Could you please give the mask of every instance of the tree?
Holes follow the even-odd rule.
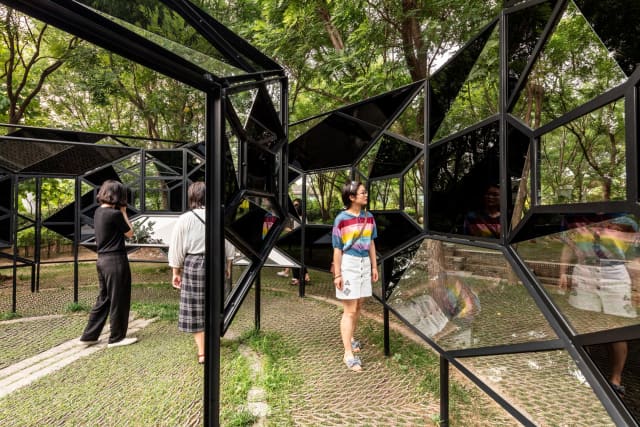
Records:
[[[3,118],[8,124],[16,124],[22,122],[25,116],[37,117],[39,110],[39,105],[37,97],[42,90],[48,78],[62,66],[69,58],[81,41],[76,37],[71,37],[45,24],[39,23],[4,6],[0,6],[0,17],[2,24],[2,44],[0,51],[3,67],[0,77],[3,81],[4,95],[0,101],[6,114]]]

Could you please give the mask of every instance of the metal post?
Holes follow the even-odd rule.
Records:
[[[307,189],[306,184],[307,178],[307,174],[303,172],[302,177],[302,202],[301,207],[302,215],[301,219],[302,223],[300,232],[301,240],[301,246],[300,257],[301,265],[300,269],[299,288],[299,297],[304,297],[306,289],[305,273],[306,269],[305,261],[305,257],[306,225],[306,197]]]
[[[381,279],[382,285],[383,316],[383,335],[384,353],[388,358],[391,354],[390,347],[390,323],[389,310],[386,305],[387,284],[387,276],[386,272],[385,263],[382,263],[382,275]]]
[[[17,266],[18,244],[17,238],[18,222],[18,176],[13,174],[11,175],[12,185],[12,195],[13,197],[11,203],[11,238],[13,241],[13,266],[12,273],[13,271],[12,292],[12,311],[14,314],[17,310]]]
[[[254,281],[255,300],[254,325],[256,331],[259,331],[261,327],[261,269],[257,274],[257,275]]]
[[[42,227],[42,212],[41,208],[42,202],[42,177],[36,177],[36,198],[35,227],[34,257],[34,263],[32,267],[32,292],[39,292],[39,278],[40,272],[41,250],[41,245],[42,241],[41,237]]]
[[[206,283],[224,283],[224,251],[224,219],[222,203],[223,197],[223,136],[224,132],[223,93],[219,87],[215,86],[206,95],[206,157],[205,182],[207,187],[206,208],[206,253],[205,257],[206,269]],[[219,417],[220,399],[220,343],[222,323],[222,292],[211,292],[208,287],[205,293],[205,342],[206,352],[204,378],[204,425],[208,427],[218,427],[220,423]]]
[[[440,358],[440,426],[445,427],[449,425],[449,364],[448,360],[441,355]]]
[[[79,243],[81,239],[81,208],[82,210],[81,201],[81,179],[78,177],[75,178],[75,200],[74,231],[73,248],[74,270],[73,297],[74,303],[78,303],[79,297],[78,295],[79,291],[79,270],[78,266],[79,258]]]

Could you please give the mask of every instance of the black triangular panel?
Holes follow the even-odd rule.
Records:
[[[521,77],[524,70],[533,53],[534,48],[538,42],[542,32],[550,19],[552,12],[558,0],[550,0],[508,15],[508,43],[507,47],[508,65],[508,97],[511,97],[517,83]]]
[[[640,2],[624,0],[575,0],[576,4],[601,40],[618,63],[627,76],[631,75],[640,61]]]
[[[275,147],[278,141],[284,138],[283,128],[278,115],[273,105],[266,88],[260,87],[251,109],[245,128],[248,138],[253,142],[270,149]]]
[[[496,24],[492,23],[475,39],[469,43],[452,59],[443,67],[435,73],[429,82],[430,98],[430,116],[429,133],[431,138],[435,135],[446,114],[468,76],[491,34]]]
[[[391,119],[398,115],[398,110],[406,104],[415,94],[416,89],[422,86],[424,82],[420,81],[396,90],[371,98],[368,100],[337,110],[343,113],[372,124],[379,127],[387,127]]]
[[[369,174],[369,178],[376,178],[384,176],[392,175],[401,173],[417,156],[423,149],[392,137],[388,135],[383,135],[381,139],[382,140]]]

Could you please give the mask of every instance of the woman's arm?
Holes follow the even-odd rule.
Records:
[[[342,250],[338,248],[333,248],[333,282],[336,288],[340,290],[342,289],[343,285],[342,277],[341,272],[341,268]]]
[[[126,206],[122,206],[121,205],[120,210],[125,220],[125,221],[129,227],[128,231],[124,233],[125,238],[129,238],[133,237],[133,228],[131,223],[128,217],[126,209]]]
[[[372,274],[372,282],[377,282],[379,278],[377,267],[377,258],[374,241],[372,239],[369,249],[369,256],[371,264]]]

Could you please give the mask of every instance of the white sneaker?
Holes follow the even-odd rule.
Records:
[[[138,337],[132,337],[128,338],[125,338],[117,342],[111,343],[110,343],[106,346],[109,348],[123,346],[129,345],[134,343],[138,341]]]
[[[284,271],[278,271],[276,274],[279,276],[284,277],[288,277],[288,273]]]

